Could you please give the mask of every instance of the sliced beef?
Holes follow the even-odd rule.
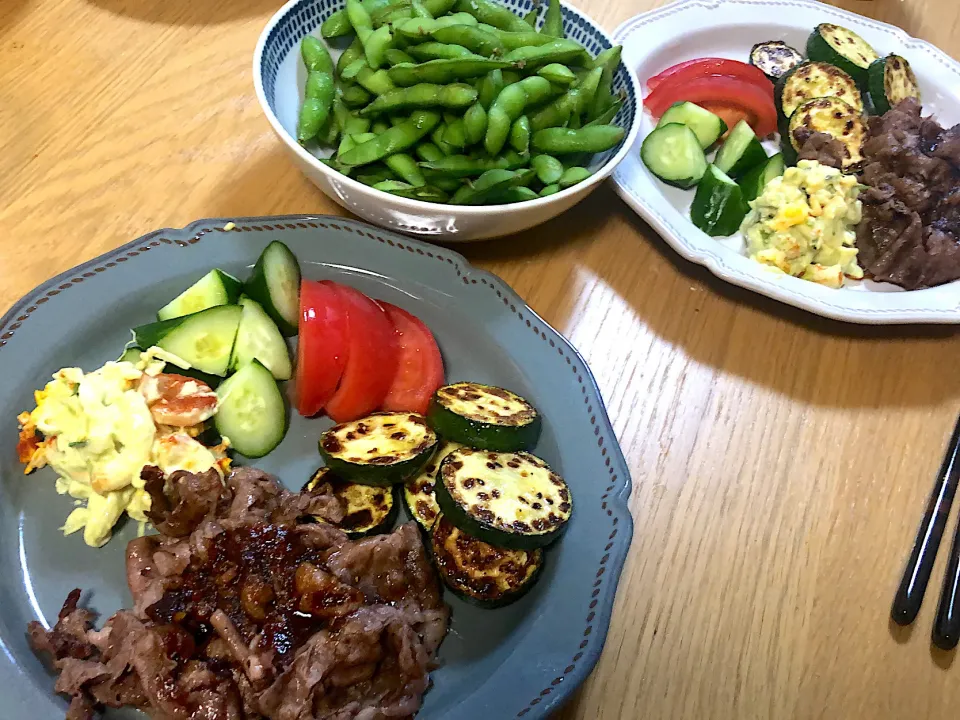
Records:
[[[960,126],[945,130],[933,119],[921,117],[919,102],[908,98],[882,116],[870,119],[868,137],[863,147],[864,161],[861,179],[868,189],[860,195],[863,206],[863,219],[857,230],[858,261],[873,278],[913,289],[935,286],[960,278],[960,132]]]
[[[837,169],[843,169],[843,162],[846,158],[847,151],[843,144],[829,134],[811,131],[807,128],[799,127],[794,132],[794,137],[800,147],[797,159],[804,160],[812,160]]]
[[[414,524],[408,524],[387,535],[351,542],[342,531],[327,523],[297,523],[305,515],[342,519],[343,509],[336,497],[319,487],[305,497],[288,493],[264,472],[237,469],[222,483],[218,474],[177,473],[165,482],[147,467],[143,476],[153,499],[151,517],[161,534],[136,539],[127,546],[127,577],[135,605],[110,617],[99,632],[93,628],[93,614],[79,606],[80,590],[70,594],[52,631],[32,622],[28,630],[35,651],[49,656],[58,676],[55,690],[72,698],[67,718],[87,720],[104,707],[134,706],[158,720],[310,720],[374,720],[411,717],[418,710],[437,648],[447,629],[448,614]]]

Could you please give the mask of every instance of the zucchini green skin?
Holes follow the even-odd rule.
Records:
[[[867,68],[876,58],[876,54],[860,36],[847,29],[825,23],[817,26],[809,36],[806,47],[808,59],[812,61],[824,62],[840,68],[853,78],[861,87],[865,87],[867,82]],[[825,28],[834,28],[845,31],[848,35],[856,37],[873,52],[873,57],[868,58],[865,65],[858,64],[838,52],[821,34]]]
[[[458,460],[458,451],[447,456],[441,464],[434,488],[435,496],[442,513],[457,527],[467,533],[491,545],[518,550],[530,550],[547,546],[559,538],[565,530],[570,515],[551,531],[526,534],[520,532],[508,532],[495,527],[473,516],[453,498],[445,480],[444,467],[452,464]],[[564,502],[568,503],[567,512],[571,511],[569,489],[565,488]],[[465,448],[464,452],[480,452]]]
[[[908,61],[898,55],[890,55],[884,58],[877,59],[868,69],[868,85],[869,97],[873,104],[874,114],[882,115],[889,111],[892,107],[907,97],[921,98],[916,78]],[[911,86],[912,92],[905,93],[899,98],[888,96],[888,73],[897,73],[901,75],[903,82]]]
[[[347,480],[361,484],[385,487],[404,482],[420,472],[434,454],[438,441],[437,434],[427,428],[428,441],[414,456],[406,460],[387,464],[350,462],[336,455],[343,450],[334,434],[348,426],[364,422],[361,420],[335,426],[322,434],[318,442],[319,452],[326,465],[331,471]],[[368,417],[386,415],[415,415],[412,413],[376,413]]]
[[[336,525],[353,539],[389,532],[392,528],[398,516],[399,506],[395,491],[391,488],[378,488],[377,491],[385,494],[384,500],[389,508],[386,513],[377,518],[366,508],[352,510],[346,495],[347,486],[356,485],[337,476],[327,466],[317,470],[308,482],[304,486],[301,492],[311,492],[314,488],[323,483],[330,483],[334,494],[347,504],[347,510],[343,520]],[[365,511],[371,515],[371,519],[367,520],[365,516],[361,514]],[[327,522],[319,518],[313,517],[316,522]]]
[[[442,460],[450,453],[462,447],[459,443],[446,441],[436,451],[424,467],[421,473],[409,479],[404,485],[401,491],[404,506],[409,517],[417,522],[421,529],[429,533],[440,514],[440,510],[436,502],[434,487],[436,482],[437,473]],[[424,492],[424,488],[429,488],[429,492]]]
[[[542,424],[541,416],[537,412],[532,420],[524,425],[499,425],[470,419],[456,413],[444,406],[435,393],[428,407],[427,419],[431,427],[443,438],[475,448],[507,452],[532,448],[538,440]]]
[[[478,607],[492,609],[503,607],[520,599],[535,585],[542,573],[545,555],[541,549],[526,551],[509,550],[490,545],[458,529],[442,514],[434,524],[430,534],[429,546],[433,563],[445,587],[462,600]],[[504,590],[490,582],[477,581],[465,574],[464,564],[475,558],[495,560],[504,556],[504,562],[511,563],[513,568],[524,568],[525,572],[523,578],[516,578],[518,584],[510,590]],[[459,560],[451,554],[445,542],[452,535],[463,535],[462,544],[469,545]]]

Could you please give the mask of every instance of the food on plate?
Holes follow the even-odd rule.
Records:
[[[430,534],[430,545],[434,564],[445,586],[462,599],[473,604],[489,608],[501,607],[518,599],[535,584],[543,567],[544,554],[542,549],[523,550],[497,547],[471,536],[457,527],[441,515],[432,528]]]
[[[783,76],[777,83],[775,92],[778,114],[784,127],[800,105],[815,99],[832,97],[840,99],[860,113],[864,112],[864,102],[859,88],[851,76],[836,66],[822,62],[805,62]]]
[[[711,236],[729,236],[738,230],[749,209],[743,195],[742,189],[734,180],[715,165],[709,165],[703,178],[699,184],[690,211],[691,219],[695,226]]]
[[[908,98],[881,117],[870,119],[867,137],[863,150],[864,162],[861,180],[867,187],[860,197],[863,204],[863,221],[857,229],[857,241],[862,266],[876,280],[890,282],[909,290],[929,287],[960,279],[960,125],[947,129],[942,128],[933,117],[921,117],[921,107],[917,100]]]
[[[168,320],[201,311],[214,306],[236,304],[242,290],[242,284],[238,279],[219,269],[213,269],[190,287],[171,301],[157,312],[157,319],[161,321]]]
[[[289,351],[279,329],[259,303],[247,297],[241,297],[239,301],[242,311],[229,365],[230,369],[234,371],[254,360],[258,361],[268,369],[276,380],[289,380],[293,374]]]
[[[447,632],[449,613],[414,523],[408,523],[389,534],[354,540],[328,522],[340,522],[344,510],[334,494],[289,493],[261,471],[244,468],[232,471],[224,483],[216,473],[180,473],[165,486],[158,473],[146,473],[153,500],[155,524],[161,534],[134,539],[127,548],[127,576],[134,607],[115,613],[98,632],[93,627],[93,613],[78,606],[80,590],[71,592],[52,631],[33,621],[27,630],[34,650],[48,657],[58,674],[56,690],[71,697],[70,718],[91,718],[100,707],[135,706],[154,718],[203,717],[243,720],[320,717],[333,718],[411,717],[418,712],[438,646]],[[299,523],[298,518],[318,514],[329,523]]]
[[[720,170],[734,178],[738,178],[744,174],[767,160],[766,152],[748,123],[740,121],[729,134],[717,153],[713,164]]]
[[[913,98],[919,102],[921,98],[918,81],[908,61],[903,57],[896,55],[890,55],[884,58],[880,58],[873,62],[868,69],[868,82],[869,92],[877,114],[882,115],[907,98]]]
[[[641,148],[641,158],[649,170],[666,183],[685,189],[696,186],[702,179],[708,164],[706,157],[701,147],[702,143],[692,128],[676,122],[659,126],[645,138]]]
[[[235,305],[221,305],[180,317],[139,326],[133,329],[134,340],[137,346],[145,348],[156,346],[184,360],[193,368],[212,375],[225,376],[230,368],[230,360],[242,314],[242,307]]]
[[[338,521],[332,523],[352,538],[362,537],[391,531],[397,516],[399,507],[392,489],[351,482],[340,478],[327,467],[322,467],[316,471],[309,481],[305,484],[301,492],[307,494],[333,495],[340,501],[343,508],[343,517]],[[318,522],[332,522],[322,516],[309,516]]]
[[[320,453],[328,467],[343,478],[364,484],[386,486],[402,482],[418,473],[433,455],[438,441],[437,434],[429,427],[424,416],[409,412],[395,413],[380,412],[367,416],[359,420],[335,425],[321,435],[319,442]]]
[[[770,157],[743,175],[738,183],[743,194],[743,198],[747,203],[756,199],[771,180],[782,175],[786,169],[783,155],[779,153]]]
[[[244,364],[218,387],[219,408],[215,419],[216,429],[224,436],[229,438],[233,449],[250,458],[259,458],[271,452],[282,440],[286,432],[286,411],[283,397],[270,371],[257,360],[253,359]]]
[[[809,60],[828,63],[845,71],[861,85],[866,85],[867,70],[878,57],[877,53],[861,36],[849,29],[831,23],[824,23],[817,26],[808,38],[806,50]]]
[[[728,129],[726,123],[719,117],[713,113],[691,102],[681,102],[673,105],[660,117],[657,128],[670,124],[679,124],[692,130],[697,137],[701,147],[705,151],[714,145]]]
[[[856,177],[813,161],[803,160],[795,168],[788,168],[782,176],[774,178],[751,204],[751,211],[743,222],[742,228],[750,258],[784,273],[835,288],[841,287],[845,277],[862,278],[864,273],[858,265],[855,228],[861,218],[860,187]]]
[[[64,368],[55,373],[51,382],[35,393],[36,409],[18,416],[20,427],[19,455],[28,473],[48,465],[57,473],[56,492],[74,497],[77,506],[69,515],[62,529],[66,535],[83,530],[83,539],[90,547],[100,547],[110,539],[112,529],[125,512],[137,522],[146,523],[150,502],[140,477],[143,467],[154,464],[166,475],[181,470],[201,472],[213,469],[220,474],[230,465],[226,457],[227,440],[209,448],[197,440],[205,422],[218,412],[218,396],[202,382],[181,375],[163,372],[165,362],[177,363],[177,359],[156,348],[150,348],[136,365],[130,362],[109,362],[100,368],[86,373],[79,368]]]
[[[446,456],[464,446],[459,443],[446,441],[439,448],[424,468],[421,473],[404,484],[403,491],[404,503],[408,513],[424,530],[429,531],[440,514],[440,510],[435,497],[434,486],[440,464]]]
[[[590,178],[587,155],[610,151],[622,141],[626,131],[613,123],[623,100],[612,92],[613,75],[620,62],[620,46],[608,48],[593,58],[578,41],[564,37],[559,1],[551,1],[540,33],[505,6],[486,0],[454,3],[436,0],[417,14],[409,4],[367,8],[367,2],[351,1],[349,9],[335,13],[320,26],[323,38],[357,35],[334,64],[322,40],[309,35],[301,42],[301,54],[307,73],[297,132],[298,140],[313,153],[333,151],[323,162],[333,169],[384,192],[426,202],[481,205],[521,202],[552,194]],[[546,182],[530,171],[531,147],[538,153],[577,155],[579,171],[570,173],[564,182]]]
[[[532,447],[538,439],[542,423],[541,416],[534,406],[525,399],[506,389],[473,382],[458,382],[438,389],[431,401],[427,416],[431,425],[442,438],[476,448],[504,451],[524,450]]]
[[[327,281],[321,282],[304,279],[301,283],[298,347],[296,369],[296,403],[298,412],[307,418],[320,412],[335,392],[346,363],[347,353],[347,321],[346,312],[333,283]]]
[[[286,245],[279,241],[273,241],[264,249],[253,269],[251,276],[244,286],[245,294],[259,303],[275,323],[284,336],[297,335],[299,318],[299,295],[301,274],[299,264],[296,258]]]
[[[541,459],[527,452],[498,452],[464,447],[451,453],[441,462],[435,486],[436,498],[442,512],[453,524],[476,538],[497,546],[515,549],[532,549],[546,546],[556,540],[562,533],[572,514],[572,500],[566,482]]]
[[[789,120],[788,135],[794,152],[799,152],[801,145],[796,131],[802,129],[812,133],[820,133],[830,136],[843,146],[842,169],[847,170],[859,165],[862,160],[861,150],[866,134],[866,124],[860,112],[839,98],[833,97],[824,97],[808,101],[799,106]]]
[[[755,44],[751,50],[749,56],[750,64],[762,71],[770,80],[774,82],[801,63],[804,56],[797,50],[782,41],[766,41]]]
[[[411,411],[425,415],[431,396],[444,383],[444,365],[438,346],[428,327],[416,317],[404,310],[389,303],[379,301],[395,330],[398,347],[398,362],[394,377],[381,406],[386,411]]]

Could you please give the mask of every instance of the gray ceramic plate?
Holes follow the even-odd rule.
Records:
[[[202,220],[180,230],[159,230],[49,281],[18,302],[0,322],[0,585],[0,716],[13,719],[62,717],[66,704],[52,694],[52,677],[27,646],[24,629],[31,619],[51,623],[69,590],[84,587],[90,606],[105,616],[130,602],[124,578],[123,549],[136,530],[129,522],[103,550],[88,549],[77,535],[65,538],[58,530],[71,507],[70,500],[55,493],[49,469],[25,478],[15,455],[17,413],[32,408],[32,393],[63,365],[91,369],[117,357],[133,326],[150,320],[157,309],[214,265],[243,277],[268,241],[280,238],[298,255],[306,278],[333,278],[414,312],[434,330],[445,359],[448,380],[473,380],[506,386],[529,398],[544,413],[544,431],[536,451],[568,480],[574,496],[574,514],[564,538],[549,550],[544,575],[533,591],[515,605],[495,611],[475,609],[449,597],[454,616],[420,718],[474,720],[544,717],[559,707],[595,666],[605,638],[618,579],[630,542],[633,527],[626,502],[630,487],[629,474],[593,379],[579,354],[498,278],[472,267],[458,254],[337,217],[295,217],[236,219],[237,230],[224,232],[224,219]],[[298,489],[318,464],[316,438],[330,421],[295,418],[282,445],[258,464]],[[126,710],[109,717],[138,717]]]

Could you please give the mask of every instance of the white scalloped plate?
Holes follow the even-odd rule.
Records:
[[[822,22],[835,22],[859,33],[882,54],[897,53],[909,59],[922,87],[925,112],[936,114],[945,126],[960,121],[960,64],[929,43],[912,38],[901,29],[811,0],[683,0],[626,21],[614,32],[614,40],[624,45],[624,62],[641,82],[677,62],[704,56],[717,56],[745,60],[753,43],[779,38],[802,50],[813,27]],[[852,282],[838,290],[775,273],[744,256],[742,236],[714,239],[692,225],[688,212],[693,193],[668,187],[654,177],[639,160],[639,146],[655,124],[650,116],[643,112],[637,140],[612,177],[620,196],[657,231],[682,257],[705,266],[723,280],[822,316],[850,322],[867,324],[960,323],[960,281],[929,289],[908,292],[886,283]]]

